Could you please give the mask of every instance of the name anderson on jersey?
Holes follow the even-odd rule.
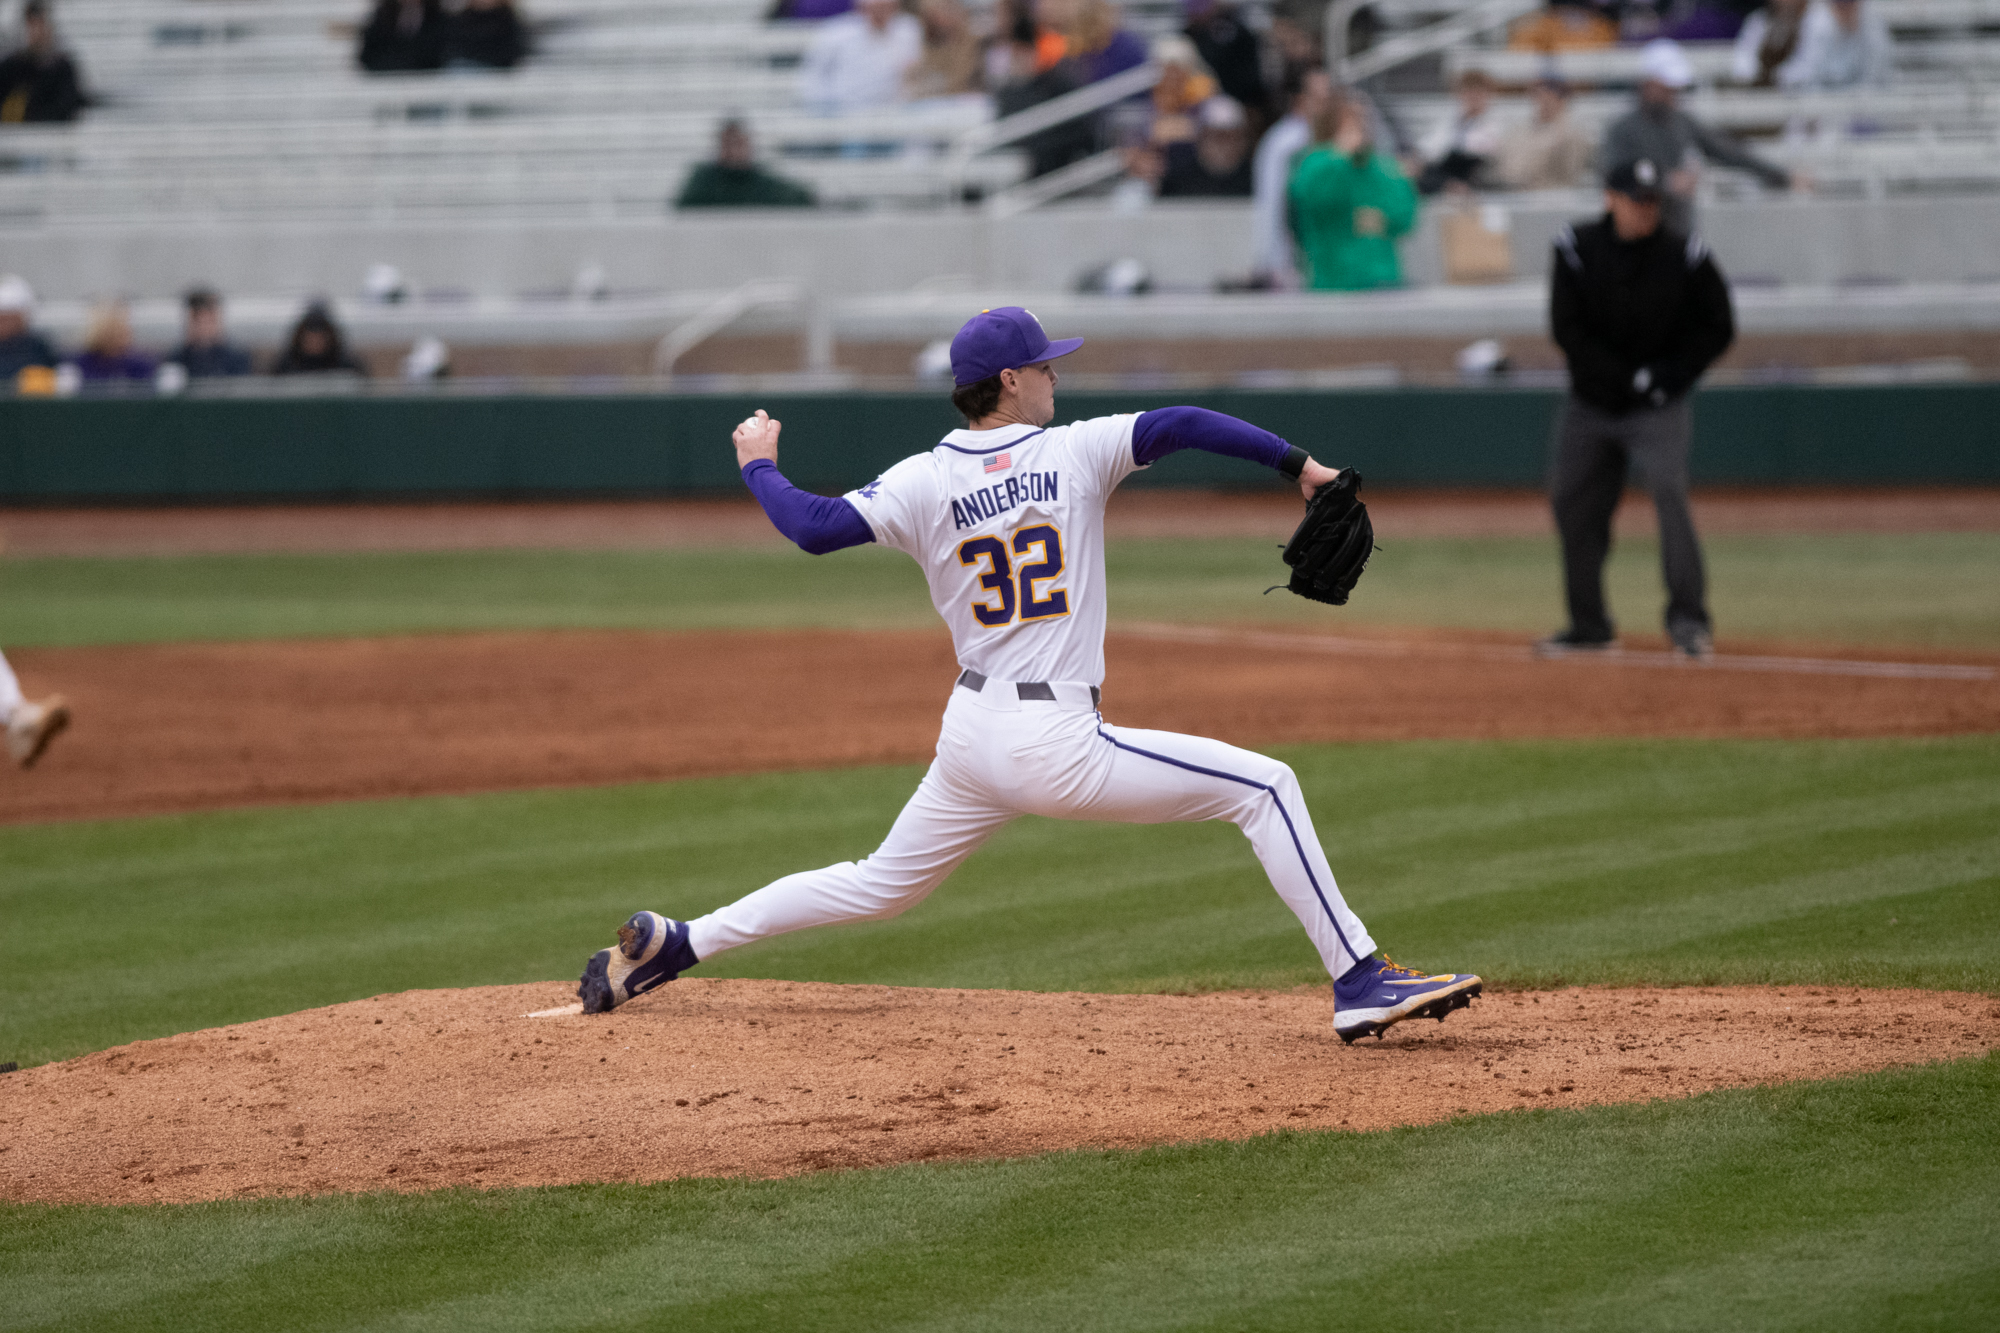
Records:
[[[1058,472],[1050,471],[1030,473],[974,490],[950,501],[955,530],[969,527],[1031,501],[1055,502],[1058,498]]]

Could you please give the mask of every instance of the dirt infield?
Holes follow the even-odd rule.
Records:
[[[31,689],[59,684],[76,708],[76,724],[32,773],[0,769],[0,824],[248,805],[589,784],[928,759],[955,670],[949,637],[935,632],[506,633],[344,640],[24,650],[13,657]],[[2000,730],[2000,658],[1959,655],[1986,679],[1905,678],[1666,665],[1657,655],[1635,654],[1622,661],[1538,662],[1507,637],[1401,631],[1335,636],[1167,627],[1111,633],[1105,716],[1115,724],[1192,731],[1247,745],[1430,738],[1661,736],[1819,737],[1946,734]]]
[[[442,503],[85,509],[0,509],[0,551],[22,556],[95,556],[218,553],[466,550],[483,549],[650,549],[777,546],[783,543],[753,499],[731,497],[707,499],[516,503]],[[1713,535],[1739,533],[2000,531],[2000,488],[1914,487],[1883,490],[1705,488],[1694,492],[1694,508],[1701,531]],[[1110,538],[1281,537],[1295,525],[1301,508],[1297,493],[1275,486],[1253,491],[1134,489],[1115,494],[1106,513]],[[1368,490],[1371,513],[1384,538],[1554,536],[1545,495],[1533,491]],[[1650,535],[1655,524],[1650,503],[1636,494],[1625,497],[1615,521],[1620,536]]]
[[[1347,1048],[1332,1034],[1326,990],[1196,996],[1055,994],[688,979],[602,1017],[523,1018],[573,998],[565,983],[411,992],[124,1046],[0,1078],[0,1197],[27,1202],[170,1202],[268,1194],[792,1174],[822,1169],[1249,1136],[1279,1128],[1372,1130],[1508,1109],[1637,1101],[1982,1054],[2000,1041],[2000,1002],[1972,994],[1819,988],[1640,990],[1584,989],[1485,996],[1441,1026],[1420,1020]]]

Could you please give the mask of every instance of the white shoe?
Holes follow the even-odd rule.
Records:
[[[42,701],[25,701],[16,707],[7,723],[6,738],[9,757],[22,769],[30,768],[47,748],[51,741],[69,725],[70,713],[66,702],[61,696],[52,696]]]

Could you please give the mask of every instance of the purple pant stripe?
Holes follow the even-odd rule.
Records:
[[[1360,961],[1360,955],[1351,947],[1312,870],[1295,826],[1275,788],[1251,778],[1201,766],[1145,750],[1119,741],[1098,729],[1099,736],[1118,748],[1183,769],[1236,782],[1264,791],[1271,797],[1286,825],[1303,868],[1314,893],[1348,957]]]

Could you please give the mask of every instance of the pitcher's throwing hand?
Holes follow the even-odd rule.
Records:
[[[761,459],[775,462],[777,457],[777,443],[782,423],[770,418],[762,408],[758,410],[738,426],[733,435],[739,468],[747,466],[750,462]]]

